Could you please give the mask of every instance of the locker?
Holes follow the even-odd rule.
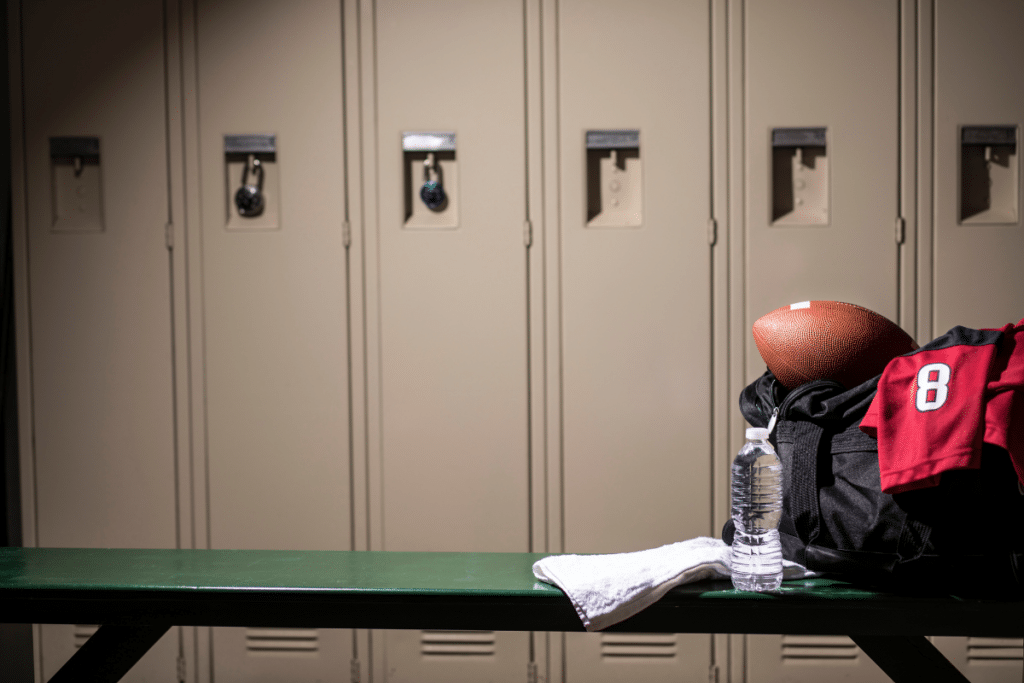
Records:
[[[22,74],[28,288],[32,349],[18,349],[22,362],[30,362],[32,435],[22,435],[22,444],[34,441],[36,544],[43,546],[106,547],[176,547],[176,517],[170,262],[164,236],[169,207],[162,3],[154,2],[88,4],[52,0],[21,5]],[[133,670],[126,680],[175,681],[178,629],[173,629]],[[79,644],[80,626],[42,626],[42,677],[52,676]]]
[[[859,304],[896,321],[898,281],[895,227],[898,214],[898,133],[899,18],[897,1],[865,4],[840,0],[823,3],[783,0],[771,3],[745,4],[745,171],[746,179],[745,320],[747,380],[755,379],[765,368],[748,331],[756,318],[784,305],[805,300],[836,300]],[[823,129],[824,142],[773,144],[774,133],[790,128]],[[801,169],[788,176],[777,167],[794,159]],[[795,210],[775,210],[786,195]],[[800,201],[820,206],[800,216]],[[820,192],[805,197],[814,188]]]
[[[1021,284],[1019,256],[1024,250],[1024,229],[1021,224],[1020,128],[1024,123],[1024,77],[1016,66],[1024,60],[1024,50],[1018,38],[1024,25],[1024,8],[1018,2],[937,2],[934,11],[935,90],[934,109],[934,245],[925,245],[933,260],[934,322],[932,336],[938,336],[957,324],[972,327],[998,327],[1024,318],[1024,288]],[[1013,135],[1008,145],[964,144],[965,127],[1004,126]],[[980,189],[982,206],[972,210],[972,187]],[[971,162],[972,150],[978,163]]]
[[[922,244],[922,257],[931,261],[931,281],[922,283],[922,307],[930,304],[933,322],[929,337],[938,336],[957,324],[977,328],[1015,323],[1024,316],[1024,290],[1019,273],[1019,256],[1024,250],[1024,230],[1021,225],[1020,128],[1024,123],[1024,79],[1016,66],[1024,57],[1018,38],[1024,26],[1024,9],[1019,3],[994,1],[974,3],[955,1],[935,3],[933,16],[922,16],[922,30],[933,35],[934,92],[929,105],[934,115],[932,145],[933,167],[922,168],[921,183],[927,182],[926,170],[932,172],[934,207],[932,244]],[[1016,682],[1021,679],[1022,662],[1020,640],[937,637],[934,644],[974,683]],[[971,128],[998,126],[1009,131],[1012,137],[1002,145],[970,145]],[[981,189],[981,206],[971,206],[971,192]]]
[[[561,234],[562,376],[565,552],[622,552],[650,548],[710,533],[710,248],[706,231],[710,214],[709,144],[709,16],[706,2],[586,2],[563,0],[558,5],[558,49]],[[566,634],[565,662],[567,681],[695,680],[708,675],[709,635]]]
[[[375,137],[364,145],[376,153],[376,220],[367,228],[373,271],[368,298],[370,345],[380,357],[368,371],[377,405],[370,404],[371,420],[378,426],[369,455],[380,473],[379,490],[371,490],[371,525],[384,550],[526,551],[529,529],[527,399],[526,250],[523,233],[526,210],[523,3],[510,0],[405,3],[389,0],[376,3],[372,15],[376,68],[363,77],[375,87]],[[528,662],[528,633],[476,633],[439,645],[433,633],[385,631],[374,644],[386,681],[520,680]],[[403,140],[425,133],[453,134],[453,147],[434,156],[452,201],[432,216],[421,207],[422,151],[403,147]]]
[[[173,485],[169,271],[165,234],[168,206],[160,3],[134,4],[131,11],[87,11],[72,3],[52,2],[24,8],[25,120],[27,147],[30,291],[33,328],[32,359],[40,545],[91,546],[119,543],[139,547],[175,544]],[[53,209],[53,168],[61,164],[50,155],[49,137],[85,132],[98,138],[104,209],[101,229],[88,232],[57,232]],[[131,73],[137,86],[127,93],[120,85]],[[124,106],[106,107],[110,99],[119,99]],[[66,17],[57,25],[52,17]]]
[[[782,0],[771,3],[744,3],[742,26],[730,26],[730,40],[742,40],[744,231],[743,263],[733,264],[743,270],[743,326],[746,382],[754,380],[766,368],[749,333],[754,320],[778,307],[803,300],[839,300],[861,305],[897,321],[898,317],[898,249],[894,229],[898,215],[899,167],[899,5],[895,1],[864,4],[848,0],[817,2]],[[884,674],[848,639],[789,636],[747,635],[746,678],[747,682],[843,680],[860,681],[886,680]],[[734,296],[730,306],[741,304]]]
[[[352,543],[348,381],[347,280],[343,230],[346,217],[343,130],[342,23],[340,3],[325,0],[297,3],[199,1],[195,16],[198,125],[194,143],[199,162],[200,223],[193,236],[201,245],[201,282],[192,291],[202,292],[205,386],[197,387],[195,400],[205,407],[209,547],[348,550]],[[351,630],[223,629],[212,632],[213,677],[219,683],[236,680],[344,680],[352,655]],[[259,185],[265,203],[261,212],[241,212],[234,197],[243,186],[243,172],[248,185]],[[253,169],[258,159],[262,185]]]

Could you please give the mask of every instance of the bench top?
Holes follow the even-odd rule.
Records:
[[[573,631],[584,630],[570,602],[558,588],[534,579],[531,565],[546,554],[330,551],[0,548],[0,620],[12,623],[167,623],[172,625]],[[609,630],[649,632],[851,634],[880,635],[920,634],[1024,637],[1024,602],[964,599],[948,596],[914,596],[879,593],[828,578],[786,582],[777,595],[735,592],[727,581],[704,581],[675,588],[654,605]]]

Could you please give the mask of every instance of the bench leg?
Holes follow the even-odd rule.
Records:
[[[170,628],[170,624],[106,624],[99,628],[50,680],[50,683],[67,683],[85,681],[97,683],[113,683],[120,680]]]
[[[925,636],[860,636],[849,636],[895,683],[918,683],[923,680],[932,683],[969,683],[968,679],[950,662],[943,656]]]

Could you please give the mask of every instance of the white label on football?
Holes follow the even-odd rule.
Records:
[[[790,305],[790,310],[809,309],[811,304],[810,300],[802,302],[794,303]]]

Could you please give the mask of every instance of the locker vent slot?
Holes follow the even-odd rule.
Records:
[[[967,642],[967,656],[968,662],[994,661],[1024,661],[1024,638],[986,638],[968,637]]]
[[[77,651],[99,628],[99,625],[85,625],[75,624],[73,630],[74,647]]]
[[[677,656],[677,637],[673,634],[628,634],[606,633],[601,636],[601,658],[672,658]]]
[[[446,656],[494,656],[496,647],[496,634],[491,631],[428,631],[421,631],[421,654],[427,657]]]
[[[853,641],[847,636],[782,635],[782,662],[793,661],[806,661],[810,660],[821,661],[857,660],[859,649]]]
[[[315,654],[319,649],[319,641],[318,630],[312,629],[273,628],[246,628],[246,651],[251,654],[277,654],[300,653]]]

